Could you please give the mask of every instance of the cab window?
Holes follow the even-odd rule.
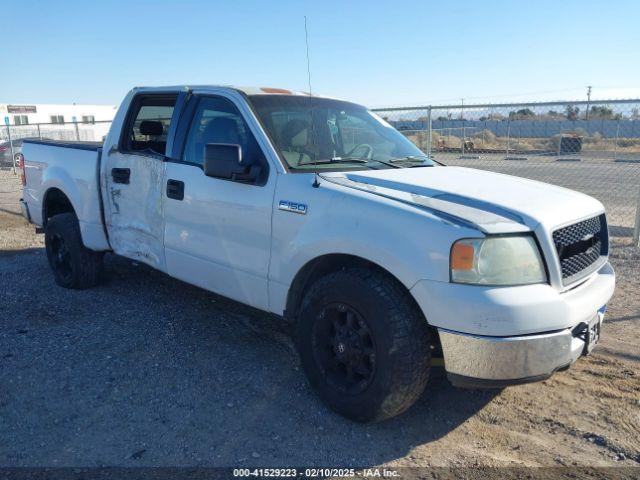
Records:
[[[144,95],[135,98],[128,119],[126,133],[123,140],[123,150],[130,152],[151,153],[166,155],[167,136],[177,97],[176,95]]]
[[[194,115],[186,141],[182,157],[182,161],[200,165],[204,165],[204,158],[205,146],[211,143],[240,145],[244,164],[267,166],[266,159],[255,138],[238,109],[229,100],[219,97],[202,97],[199,102]]]

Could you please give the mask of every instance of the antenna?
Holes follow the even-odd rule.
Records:
[[[312,93],[311,77],[310,66],[309,47],[308,36],[307,17],[305,14],[304,19],[305,36],[306,50],[307,70],[308,84],[309,94],[311,97]]]
[[[308,29],[307,24],[307,17],[305,14],[304,19],[305,38],[306,50],[307,72],[309,95],[310,102],[312,108],[313,106],[312,88],[311,81],[310,61],[309,52]],[[318,178],[318,173],[317,168],[314,171],[314,181],[312,185],[314,188],[318,188],[320,184]],[[313,115],[311,111],[311,124],[313,136],[314,140],[315,140],[314,124]]]

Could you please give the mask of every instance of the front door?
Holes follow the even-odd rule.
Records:
[[[166,270],[163,244],[164,222],[162,208],[164,162],[170,125],[177,97],[175,94],[139,94],[133,99],[123,126],[123,132],[118,148],[104,153],[106,192],[107,204],[105,210],[105,219],[108,226],[109,240],[113,250],[117,254],[143,262],[163,271]]]
[[[234,102],[222,96],[196,96],[189,101],[196,102],[192,119],[182,148],[176,146],[177,158],[166,163],[164,200],[165,226],[164,239],[167,271],[171,275],[233,299],[264,309],[268,308],[267,281],[270,253],[272,205],[276,178],[275,171],[270,176],[267,160],[251,128]],[[244,163],[259,166],[261,173],[257,181],[250,183],[206,176],[203,171],[205,146],[211,143],[240,145]]]

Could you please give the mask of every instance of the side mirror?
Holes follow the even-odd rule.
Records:
[[[236,144],[220,144],[213,143],[205,145],[204,166],[204,172],[206,176],[247,183],[254,183],[258,178],[260,171],[260,167],[255,165],[247,165],[243,162],[241,146]]]

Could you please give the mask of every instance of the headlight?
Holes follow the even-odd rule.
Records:
[[[451,281],[458,283],[493,285],[520,285],[546,282],[546,274],[543,262],[536,243],[532,236],[507,236],[503,237],[490,237],[479,239],[463,239],[454,243],[451,252],[450,259]]]

